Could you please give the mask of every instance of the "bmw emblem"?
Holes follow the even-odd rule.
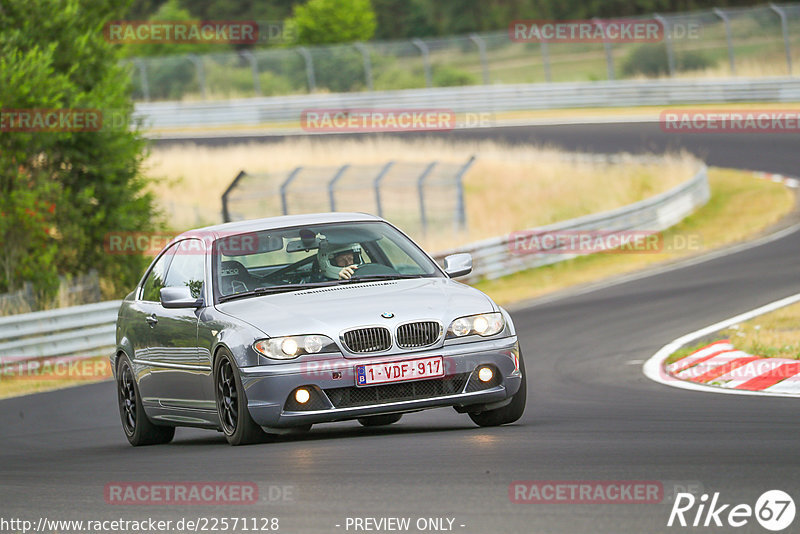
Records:
[[[382,317],[386,319],[389,319],[394,317],[394,314],[390,312],[385,312],[381,314],[381,318]]]

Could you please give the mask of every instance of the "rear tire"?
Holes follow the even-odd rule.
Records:
[[[214,369],[214,380],[217,409],[220,420],[221,429],[229,444],[236,446],[260,442],[266,438],[266,434],[253,420],[248,410],[246,397],[236,365],[230,352],[225,349],[221,349],[215,362]]]
[[[510,403],[503,407],[492,410],[468,414],[472,421],[479,426],[484,427],[490,427],[513,423],[519,419],[523,414],[526,406],[526,375],[524,363],[521,352],[519,358],[520,363],[521,379],[520,388],[514,395]]]
[[[169,443],[173,439],[176,427],[155,425],[148,418],[142,406],[141,399],[130,361],[126,355],[120,355],[117,364],[117,380],[118,402],[123,430],[131,446],[140,446]]]
[[[401,418],[403,414],[388,414],[384,415],[378,415],[358,418],[358,422],[365,427],[371,427],[386,426],[398,422]]]

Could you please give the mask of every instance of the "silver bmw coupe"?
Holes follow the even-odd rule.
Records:
[[[514,326],[508,313],[480,291],[453,280],[472,271],[472,258],[467,254],[448,255],[442,268],[403,232],[381,218],[365,214],[333,213],[279,217],[224,224],[186,232],[172,241],[152,262],[135,290],[124,299],[116,322],[116,353],[111,357],[123,430],[131,445],[168,443],[179,425],[220,430],[232,445],[259,442],[267,433],[306,432],[313,424],[357,419],[364,427],[395,424],[404,413],[449,406],[483,427],[512,423],[522,416],[526,402],[525,370]]]

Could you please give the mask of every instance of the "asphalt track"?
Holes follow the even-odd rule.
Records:
[[[230,448],[217,433],[180,429],[171,445],[134,449],[128,446],[121,431],[112,382],[0,401],[0,516],[31,519],[194,518],[201,516],[279,517],[281,532],[344,532],[346,517],[454,517],[454,531],[468,533],[625,533],[684,531],[681,527],[666,528],[671,504],[511,504],[507,491],[513,480],[650,480],[700,483],[707,493],[720,492],[720,502],[752,504],[767,489],[784,489],[800,504],[800,463],[796,447],[800,437],[797,399],[743,397],[679,390],[654,383],[642,376],[641,363],[665,343],[687,332],[800,291],[800,231],[776,241],[691,266],[514,311],[530,381],[528,407],[521,422],[507,427],[481,430],[449,408],[410,415],[387,429],[363,429],[355,423],[316,426],[306,437],[287,437],[256,446]],[[450,135],[504,136],[516,143],[541,142],[594,150],[660,150],[684,145],[713,164],[792,174],[798,157],[795,137],[766,135],[668,137],[651,124],[518,128],[466,132]],[[233,507],[186,506],[182,507],[111,506],[104,502],[103,485],[117,481],[188,481],[256,481],[264,499],[272,485],[293,487],[292,501]],[[753,520],[736,532],[766,532]],[[691,530],[728,532],[730,527]],[[800,530],[800,517],[787,532]]]

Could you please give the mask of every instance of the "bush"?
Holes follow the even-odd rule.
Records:
[[[0,265],[0,292],[13,291],[32,281],[43,304],[54,295],[58,285],[57,275],[75,275],[97,269],[117,296],[127,293],[137,282],[146,258],[106,254],[104,244],[108,232],[153,231],[156,217],[152,195],[146,192],[147,182],[140,172],[146,142],[138,131],[128,130],[133,109],[126,69],[119,66],[117,54],[99,30],[107,20],[122,19],[123,13],[113,0],[90,2],[83,0],[4,0],[0,14],[0,101],[3,108],[21,110],[44,109],[62,110],[95,109],[104,113],[104,126],[98,131],[16,131],[0,134]]]
[[[433,85],[437,87],[463,86],[470,85],[475,85],[479,83],[479,78],[471,73],[449,66],[444,65],[440,66],[433,66],[432,71]]]

